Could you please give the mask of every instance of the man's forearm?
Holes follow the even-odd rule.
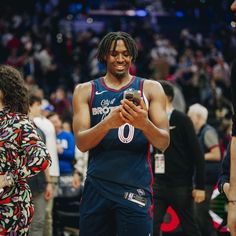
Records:
[[[48,183],[52,183],[51,176],[50,177],[49,167],[47,167],[44,171],[45,176],[47,184]]]
[[[104,137],[108,132],[109,130],[108,126],[106,122],[102,121],[95,126],[89,129],[82,131],[77,131],[79,132],[75,135],[76,139],[76,144],[78,148],[81,152],[85,152],[98,145]]]
[[[169,133],[166,129],[157,128],[150,120],[144,125],[142,130],[145,136],[152,145],[157,148],[161,151],[165,151],[169,144],[170,139],[169,137]]]

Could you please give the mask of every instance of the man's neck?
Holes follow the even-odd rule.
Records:
[[[107,87],[109,87],[109,88],[118,90],[126,85],[131,81],[133,76],[129,74],[126,76],[122,78],[117,78],[114,76],[110,74],[106,74],[105,78],[104,76],[104,81]]]

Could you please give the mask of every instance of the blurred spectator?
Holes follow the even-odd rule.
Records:
[[[44,227],[47,201],[53,197],[53,190],[51,181],[49,173],[49,168],[48,168],[43,172],[41,172],[37,175],[33,177],[28,179],[28,182],[32,192],[34,207],[34,214],[33,219],[30,226],[30,235],[33,236],[42,236]],[[38,96],[31,95],[30,98],[30,109],[29,116],[32,121],[35,117],[40,116],[41,112],[41,100]],[[46,138],[43,132],[37,127],[36,126],[38,133],[44,142],[46,143]]]
[[[72,123],[71,119],[67,119],[63,121],[62,122],[62,130],[70,132],[72,132]]]
[[[189,107],[188,114],[192,121],[200,143],[202,150],[204,154],[206,166],[205,171],[205,182],[206,200],[201,203],[196,203],[196,217],[201,231],[203,236],[217,236],[217,232],[214,228],[212,219],[209,213],[211,197],[215,186],[217,182],[220,169],[220,165],[221,155],[219,141],[217,132],[215,128],[211,126],[207,123],[208,112],[206,108],[199,104],[194,104]]]
[[[55,193],[57,192],[57,188],[58,180],[60,174],[59,167],[59,163],[57,149],[56,134],[55,129],[53,125],[50,120],[49,120],[44,116],[43,115],[42,111],[40,116],[36,117],[33,119],[36,125],[44,132],[46,139],[46,145],[52,159],[52,164],[50,167],[49,172],[51,179],[51,180],[53,187],[53,192]],[[52,229],[53,221],[52,215],[53,203],[54,197],[49,200],[48,199],[46,210],[45,220],[44,229],[44,236],[52,236],[53,232],[53,227]]]
[[[62,87],[58,87],[55,92],[51,94],[50,98],[50,102],[53,106],[54,107],[54,111],[63,118],[68,118],[68,116],[71,117],[71,110],[72,110],[71,106],[71,102],[67,97],[67,95],[65,89]]]
[[[60,172],[60,176],[67,175],[72,175],[73,173],[73,165],[75,158],[75,141],[72,132],[68,131],[62,130],[62,121],[58,114],[55,112],[51,112],[47,117],[52,123],[54,126],[56,132],[57,144],[57,149],[59,161]]]
[[[36,84],[32,75],[26,75],[25,80],[25,84],[27,88],[30,92],[31,94],[35,94],[38,89],[38,85]]]
[[[55,56],[50,46],[46,44],[45,47],[42,47],[41,50],[35,53],[35,59],[39,61],[40,69],[42,71],[41,78],[39,78],[43,80],[43,87],[45,91],[48,95],[51,94],[54,89],[58,84],[58,79],[60,78],[58,68],[58,66],[55,61]]]
[[[62,207],[64,206],[59,206],[58,202],[63,200],[67,202],[76,201],[77,203],[80,199],[82,187],[81,184],[81,174],[77,172],[74,173],[75,155],[75,140],[73,135],[71,131],[66,131],[62,129],[62,121],[60,117],[57,113],[53,112],[48,115],[48,118],[54,125],[57,137],[57,147],[58,155],[59,159],[60,173],[57,197],[56,196],[54,202],[55,204],[53,210],[54,219],[53,220],[54,235],[59,235],[63,229],[62,225],[67,225],[63,221],[63,213],[60,217],[60,212],[64,212],[65,214],[71,211],[69,204],[67,209]],[[79,223],[77,222],[74,227],[79,228]],[[75,216],[73,220],[78,220]],[[75,215],[79,215],[78,211]]]
[[[74,166],[75,170],[75,172],[78,172],[80,174],[82,182],[82,184],[84,184],[86,176],[87,171],[88,159],[88,152],[81,152],[76,146],[75,153],[76,162]]]

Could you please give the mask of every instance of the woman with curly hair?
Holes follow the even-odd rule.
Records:
[[[47,168],[50,163],[50,157],[45,145],[39,136],[33,123],[29,120],[27,116],[29,108],[29,98],[27,89],[24,85],[24,81],[19,71],[10,66],[2,65],[0,67],[0,235],[28,235],[29,231],[29,225],[32,219],[34,210],[31,197],[31,192],[26,179]]]

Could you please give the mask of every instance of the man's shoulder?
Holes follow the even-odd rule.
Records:
[[[74,100],[77,101],[79,100],[77,99],[81,99],[84,100],[82,99],[88,100],[90,98],[93,88],[93,81],[88,81],[88,82],[77,84],[74,90],[73,97]]]
[[[95,80],[91,80],[93,81],[83,82],[85,83],[80,83],[75,86],[75,92],[79,90],[85,89],[88,88],[86,89],[90,88]]]
[[[204,135],[206,137],[217,136],[218,135],[217,131],[214,127],[209,125],[205,130]]]
[[[157,90],[161,90],[162,88],[161,84],[157,81],[155,80],[145,78],[137,77],[138,78],[142,80],[143,80],[144,89],[146,90],[150,90],[154,89]]]

